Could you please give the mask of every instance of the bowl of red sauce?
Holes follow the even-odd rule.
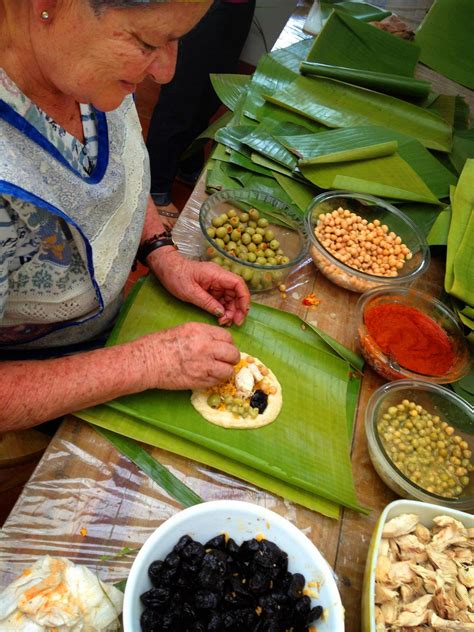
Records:
[[[469,349],[461,327],[454,313],[440,301],[426,294],[407,287],[395,287],[391,288],[379,287],[364,293],[359,299],[357,331],[361,353],[374,370],[387,380],[408,379],[420,379],[428,382],[442,384],[457,381],[469,372],[471,364]]]

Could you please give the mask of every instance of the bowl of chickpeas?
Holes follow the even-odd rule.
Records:
[[[303,215],[299,216],[291,207],[282,201],[263,192],[244,189],[220,191],[210,196],[201,206],[199,220],[204,240],[201,258],[212,261],[242,277],[252,292],[259,292],[279,288],[284,292],[286,279],[291,272],[308,257],[308,239],[305,233]]]
[[[387,485],[400,496],[468,511],[474,511],[474,412],[470,404],[446,387],[417,380],[401,380],[384,385],[376,390],[369,400],[365,415],[365,426],[370,458],[378,474]]]
[[[429,248],[425,238],[414,222],[409,217],[387,202],[373,196],[342,191],[332,191],[317,196],[310,205],[305,215],[305,227],[310,239],[310,253],[314,263],[319,270],[334,283],[352,291],[361,293],[380,285],[410,284],[428,269],[430,258]]]

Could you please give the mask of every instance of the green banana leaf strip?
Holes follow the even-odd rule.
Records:
[[[366,22],[375,21],[379,21],[391,15],[391,11],[382,9],[370,4],[362,2],[340,1],[336,0],[332,2],[328,0],[321,0],[320,7],[323,19],[326,19],[334,9],[339,13],[347,14],[353,17]]]
[[[451,290],[451,294],[469,305],[474,306],[474,202],[471,207],[470,215],[467,223],[466,228],[454,257],[453,265],[454,281]],[[465,322],[466,315],[460,315],[462,321],[474,331],[474,321],[470,319],[469,323]],[[471,190],[474,189],[474,180],[471,180]]]
[[[458,259],[457,264],[457,273],[462,275],[456,279],[454,263],[467,230],[474,207],[474,188],[472,184],[474,180],[474,160],[467,160],[451,200],[452,217],[448,236],[446,262],[445,285],[445,291],[463,300],[464,291],[473,286],[472,267],[470,271],[462,261]],[[456,291],[452,292],[454,287]]]
[[[274,176],[277,181],[286,193],[295,203],[304,214],[315,196],[319,194],[321,190],[315,187],[299,182],[292,178],[279,173],[275,173]]]
[[[297,167],[298,162],[294,155],[290,152],[272,135],[272,131],[269,131],[269,127],[268,122],[261,124],[242,139],[242,143],[251,149],[284,166],[292,171]]]
[[[453,136],[453,145],[451,153],[449,154],[449,158],[456,171],[460,174],[464,168],[465,164],[468,159],[474,159],[474,129],[469,129],[465,130],[455,130]]]
[[[428,244],[431,246],[446,246],[448,238],[450,224],[451,222],[451,209],[449,206],[440,212],[431,228],[427,238]]]
[[[237,189],[241,188],[241,185],[227,174],[226,164],[221,161],[213,160],[207,165],[206,180],[206,191],[211,192],[219,191],[227,189]]]
[[[391,74],[413,77],[420,50],[418,46],[349,16],[335,11],[329,18],[314,43],[307,57],[307,61],[325,64]]]
[[[474,22],[474,3],[470,0],[435,0],[430,10],[416,32],[415,41],[421,48],[420,61],[437,72],[469,88],[474,90],[474,57],[472,49],[472,26]]]
[[[398,150],[398,145],[397,141],[388,141],[382,143],[370,144],[364,147],[348,149],[330,154],[325,154],[305,159],[301,159],[298,163],[300,167],[319,164],[323,164],[345,162],[361,160],[365,160],[393,155]]]
[[[398,153],[413,169],[437,198],[443,198],[449,196],[449,187],[457,181],[456,177],[445,167],[420,143],[411,138],[388,129],[376,126],[361,126],[353,128],[345,128],[323,132],[316,135],[303,135],[296,137],[277,137],[286,147],[306,160],[322,155],[341,154],[341,159],[345,157],[348,147],[353,151],[359,148],[394,141],[398,142]]]
[[[468,306],[464,306],[460,313],[462,313],[471,319],[474,320],[474,307]]]
[[[254,164],[259,165],[266,168],[272,172],[276,172],[285,175],[289,177],[293,177],[293,172],[282,165],[262,155],[252,151],[251,155],[251,159]],[[271,174],[276,178],[276,173]]]
[[[386,73],[344,67],[314,62],[307,62],[303,61],[300,68],[301,74],[305,75],[325,77],[338,80],[381,92],[401,97],[419,99],[425,99],[431,91],[431,84],[427,81]],[[453,118],[454,116],[454,103],[453,105]]]
[[[291,207],[295,208],[291,200],[273,177],[269,177],[251,173],[251,172],[229,165],[227,171],[232,177],[237,179],[244,188],[269,194],[287,204]],[[259,209],[263,208],[260,203]]]
[[[272,95],[264,95],[267,100],[291,111],[295,111],[315,120],[328,127],[339,128],[353,127],[363,125],[378,125],[415,138],[428,148],[449,152],[452,144],[452,128],[439,116],[415,105],[388,95],[375,92],[330,79],[299,77],[285,90],[276,92]]]
[[[242,94],[246,91],[251,79],[249,75],[227,74],[211,74],[210,79],[213,87],[220,100],[232,111],[234,111]]]
[[[213,153],[213,159],[233,164],[248,170],[264,175],[271,176],[271,172],[269,169],[254,163],[250,158],[243,154],[225,147],[224,145],[218,144]]]
[[[438,207],[431,204],[417,203],[406,203],[394,202],[395,206],[412,220],[417,226],[422,234],[427,237],[432,227],[433,226],[442,210]]]
[[[427,109],[431,112],[436,113],[440,116],[446,121],[448,125],[453,126],[454,124],[456,105],[456,97],[451,95],[440,94]]]
[[[82,411],[77,415],[82,419],[102,428],[113,429],[121,435],[132,437],[140,441],[221,470],[285,498],[336,520],[340,518],[340,508],[337,504],[295,487],[235,461],[162,430],[137,418],[104,406],[100,406]]]
[[[248,349],[274,370],[282,384],[284,395],[283,407],[277,422],[251,432],[228,430],[206,423],[190,404],[188,392],[151,391],[115,400],[110,406],[181,437],[319,496],[355,509],[359,509],[352,481],[347,432],[347,393],[350,365],[338,356],[301,342],[295,337],[273,331],[267,320],[262,323],[254,319],[251,312],[242,327],[233,330],[234,340],[241,349]],[[142,286],[114,338],[118,344],[152,331],[190,321],[213,323],[211,317],[195,307],[179,302],[168,294],[152,279],[148,279]],[[317,407],[310,404],[317,393]]]
[[[472,319],[466,316],[462,311],[456,310],[456,312],[458,316],[461,321],[469,330],[474,331],[474,319]]]
[[[300,166],[303,175],[311,182],[324,189],[343,189],[359,193],[367,193],[392,199],[438,204],[438,200],[432,193],[414,170],[397,154],[373,159],[331,164]]]
[[[155,459],[141,446],[135,441],[110,430],[96,428],[97,432],[113,445],[117,450],[128,458],[161,487],[174,499],[184,506],[189,507],[204,502],[203,499],[181,481]]]
[[[454,128],[457,130],[467,130],[470,126],[470,111],[469,106],[463,96],[457,95],[455,98],[455,109]]]
[[[255,109],[255,120],[262,122],[266,120],[271,120],[283,122],[289,122],[306,128],[308,132],[315,133],[329,129],[328,127],[313,120],[312,120],[304,115],[289,110],[272,103],[265,101],[263,105]]]
[[[249,125],[244,125],[240,126],[229,126],[217,130],[214,138],[217,142],[248,156],[251,154],[246,149],[241,140],[250,133],[251,133],[255,126]]]

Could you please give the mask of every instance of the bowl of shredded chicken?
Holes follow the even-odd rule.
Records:
[[[474,516],[463,512],[418,501],[400,500],[388,505],[380,517],[372,538],[366,565],[362,606],[362,630],[369,632],[422,632],[426,630],[468,632],[474,629]]]

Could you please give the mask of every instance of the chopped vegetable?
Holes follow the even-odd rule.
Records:
[[[303,305],[308,306],[315,306],[319,305],[320,301],[316,296],[314,292],[309,294],[303,298],[302,303]]]

